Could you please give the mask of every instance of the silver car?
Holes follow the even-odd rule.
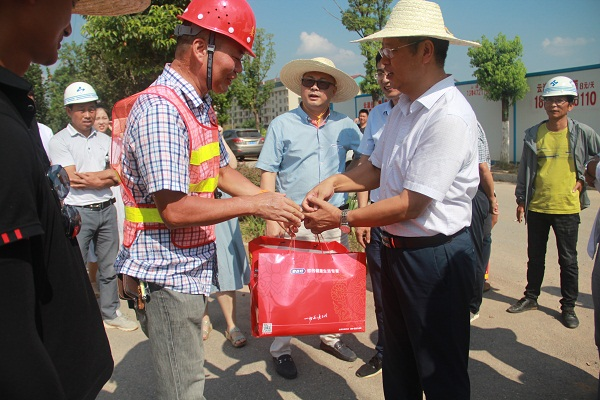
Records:
[[[264,139],[259,131],[255,129],[233,129],[229,130],[224,130],[223,135],[224,139],[227,143],[238,160],[244,160],[245,157],[258,157],[262,149],[264,143]]]

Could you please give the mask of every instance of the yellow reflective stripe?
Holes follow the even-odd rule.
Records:
[[[190,157],[190,165],[199,165],[211,159],[220,155],[220,151],[219,142],[213,142],[201,147],[196,150],[192,150]]]
[[[189,185],[189,191],[192,193],[209,193],[214,192],[217,188],[218,182],[218,178],[208,178],[198,183]]]
[[[164,223],[157,208],[139,208],[135,207],[125,206],[125,220],[136,223]]]

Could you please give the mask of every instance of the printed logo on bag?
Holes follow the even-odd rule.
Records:
[[[306,273],[306,269],[302,268],[294,268],[289,272],[292,274],[304,274]]]
[[[310,268],[306,270],[307,273],[320,274],[339,274],[340,272],[340,270],[336,268],[334,269],[323,269],[315,268],[317,269]]]

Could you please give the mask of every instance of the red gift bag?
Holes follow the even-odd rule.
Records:
[[[253,336],[257,337],[359,332],[365,332],[366,294],[366,277],[365,254],[349,252],[344,246],[337,242],[313,242],[260,236],[249,243],[249,251],[251,255],[252,274],[250,283],[251,297],[251,324]]]

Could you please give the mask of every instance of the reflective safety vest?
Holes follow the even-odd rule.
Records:
[[[180,248],[190,248],[202,246],[215,240],[214,225],[206,226],[196,226],[169,230],[164,223],[155,204],[137,204],[128,185],[129,181],[122,173],[123,151],[124,136],[126,132],[127,118],[134,104],[140,95],[158,96],[168,101],[175,106],[187,128],[189,140],[189,172],[190,182],[188,195],[206,198],[213,198],[218,182],[220,158],[220,147],[218,131],[215,118],[214,125],[208,126],[202,125],[197,119],[184,101],[168,86],[152,86],[141,92],[117,102],[113,109],[113,125],[111,155],[111,165],[119,175],[121,179],[121,188],[125,211],[123,246],[130,247],[141,230],[168,230],[173,245]],[[209,112],[214,113],[211,108]]]

